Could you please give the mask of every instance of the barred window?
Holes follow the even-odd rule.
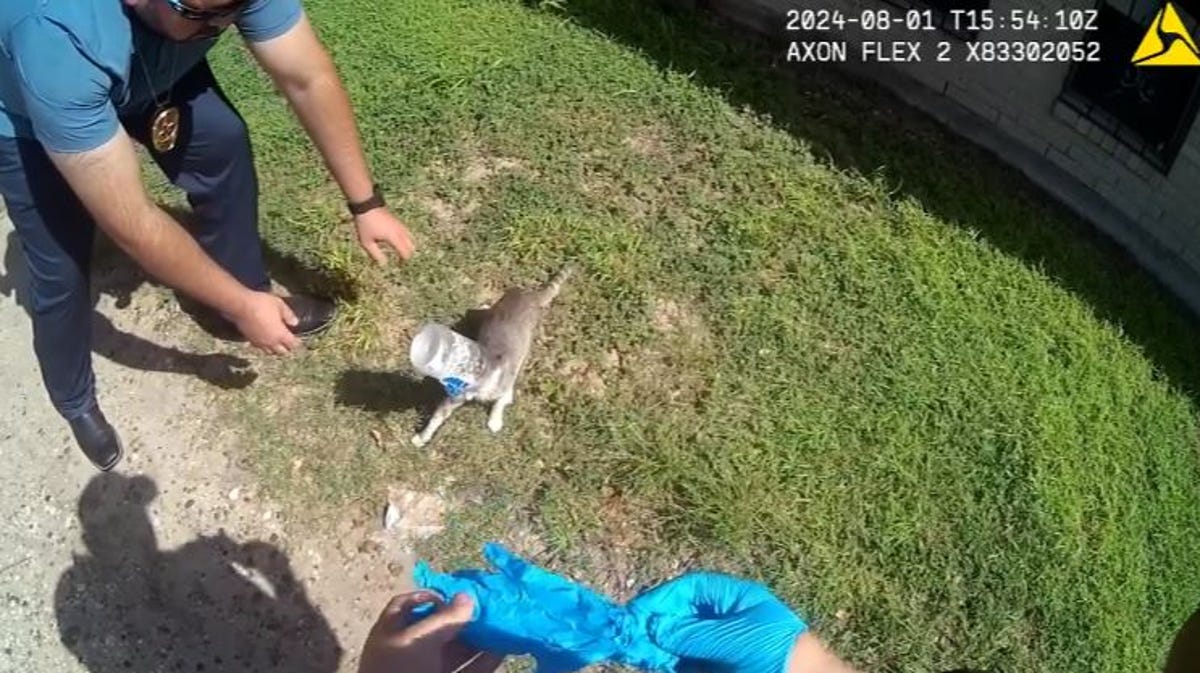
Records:
[[[1079,114],[1107,132],[1162,173],[1167,174],[1195,121],[1200,99],[1200,67],[1138,66],[1133,64],[1133,56],[1165,3],[1161,0],[1117,0],[1101,2],[1097,18],[1097,29],[1086,38],[1100,42],[1100,62],[1074,64],[1065,80],[1060,100]],[[1172,4],[1194,41],[1200,22],[1200,0],[1174,0]]]

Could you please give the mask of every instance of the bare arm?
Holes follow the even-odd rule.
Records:
[[[789,657],[786,673],[857,673],[857,671],[830,651],[815,634],[810,631],[806,631],[796,640]]]
[[[346,198],[352,201],[363,201],[372,194],[373,182],[362,149],[359,135],[349,98],[331,59],[319,41],[307,17],[303,15],[298,24],[280,37],[264,42],[250,43],[249,48],[255,57],[293,107],[298,118],[318,149]]]
[[[119,126],[114,137],[94,150],[75,154],[49,153],[51,159],[98,225],[128,254],[150,274],[170,286],[223,313],[230,318],[255,346],[273,352],[284,352],[298,343],[283,324],[296,319],[277,297],[248,289],[209,257],[182,226],[151,201],[142,184],[138,162],[132,141]]]
[[[143,186],[133,145],[123,129],[119,129],[111,140],[94,150],[77,154],[49,153],[52,160],[99,226],[125,251],[157,279],[228,315],[235,315],[243,310],[248,290],[214,262],[179,224],[150,200]]]
[[[270,40],[249,43],[250,50],[290,103],[298,118],[324,159],[326,165],[348,201],[361,202],[372,195],[374,183],[364,155],[350,100],[328,53],[318,39],[306,16],[302,15],[299,22],[284,34]],[[381,264],[387,259],[379,245],[385,243],[405,260],[414,253],[414,244],[408,228],[386,208],[376,208],[354,217],[359,242],[371,257]]]

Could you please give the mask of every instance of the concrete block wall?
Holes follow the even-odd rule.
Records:
[[[846,40],[849,53],[847,69],[883,84],[909,101],[945,120],[960,117],[946,105],[960,108],[975,119],[965,127],[990,126],[971,135],[987,136],[987,142],[1002,158],[1015,157],[1027,168],[1034,153],[1058,171],[1025,169],[1053,194],[1072,194],[1066,201],[1095,201],[1073,209],[1132,250],[1135,256],[1200,314],[1200,120],[1196,121],[1167,175],[1162,173],[1101,128],[1068,107],[1059,98],[1070,69],[1070,63],[965,62],[966,44],[959,38],[940,30],[911,31],[895,23],[887,30],[868,31],[847,22],[843,30],[826,33],[786,30],[789,9],[839,10],[844,17],[860,17],[863,10],[890,9],[893,17],[904,15],[904,10],[877,0],[707,0],[706,9],[782,44],[795,40]],[[922,61],[913,63],[861,63],[860,46],[865,41],[910,41],[919,43]],[[1034,10],[1047,17],[1060,9],[1095,9],[1094,0],[993,0],[990,5],[997,16],[1008,16],[1010,10]],[[1039,33],[996,28],[978,33],[978,40],[1051,41],[1095,39],[1084,32],[1046,31]],[[938,62],[939,43],[951,43],[952,62]],[[925,92],[912,92],[911,87],[925,87]]]

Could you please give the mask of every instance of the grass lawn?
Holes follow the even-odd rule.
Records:
[[[765,67],[745,41],[686,17],[667,17],[635,0],[566,0],[563,8],[537,8],[512,0],[307,0],[308,9],[349,84],[374,170],[418,239],[419,255],[402,268],[373,269],[348,234],[338,193],[285,107],[234,40],[219,48],[214,67],[251,124],[262,178],[264,229],[274,248],[355,291],[336,330],[299,358],[267,362],[256,386],[230,396],[245,422],[254,464],[276,493],[316,514],[346,507],[379,508],[386,484],[444,490],[457,504],[451,528],[425,551],[437,562],[476,561],[479,542],[495,538],[620,595],[688,564],[712,564],[762,578],[799,608],[852,661],[870,671],[936,671],[968,666],[1013,672],[1125,673],[1158,669],[1171,639],[1200,599],[1200,497],[1193,322],[1142,274],[1012,172],[882,94],[816,69],[791,77]],[[503,434],[490,437],[479,408],[460,410],[427,451],[409,447],[420,389],[407,375],[407,340],[422,319],[449,320],[511,283],[539,282],[569,259],[582,268],[548,316]]]

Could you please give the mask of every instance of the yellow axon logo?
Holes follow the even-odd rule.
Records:
[[[1184,25],[1179,15],[1171,3],[1167,2],[1165,6],[1159,10],[1132,58],[1132,64],[1139,66],[1200,66],[1200,50]]]

